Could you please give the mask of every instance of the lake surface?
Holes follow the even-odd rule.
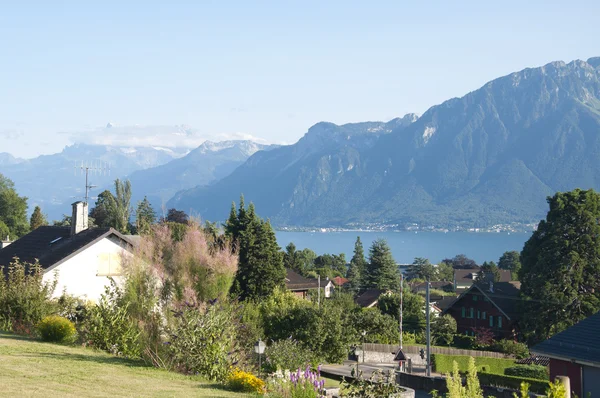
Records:
[[[319,254],[329,253],[334,254],[345,253],[347,261],[352,258],[356,237],[360,235],[367,257],[369,248],[374,240],[382,238],[388,242],[396,262],[403,264],[412,263],[415,257],[424,257],[435,263],[447,258],[451,258],[458,254],[464,254],[473,259],[480,264],[485,261],[497,261],[505,251],[515,250],[520,252],[525,242],[529,239],[532,233],[500,233],[442,232],[413,232],[407,231],[393,232],[297,232],[277,231],[276,234],[279,245],[283,248],[292,241],[298,249],[308,248]]]

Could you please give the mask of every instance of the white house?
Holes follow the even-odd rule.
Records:
[[[6,269],[16,256],[21,262],[32,263],[38,260],[44,270],[44,281],[51,281],[57,276],[57,286],[54,294],[55,298],[62,295],[63,291],[71,295],[94,301],[98,300],[110,281],[108,277],[112,277],[118,282],[121,277],[121,259],[124,254],[132,253],[133,245],[132,241],[112,228],[88,228],[88,204],[80,201],[73,204],[72,222],[70,227],[54,226],[46,226],[40,227],[0,250],[0,265]]]

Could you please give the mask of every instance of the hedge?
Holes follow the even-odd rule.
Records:
[[[537,365],[516,365],[516,366],[505,369],[505,375],[531,378],[536,379],[545,380],[549,379],[549,374],[548,370],[545,366]]]
[[[432,362],[434,370],[439,373],[447,374],[452,372],[453,362],[456,361],[460,372],[465,373],[468,368],[469,356],[437,354],[432,354]],[[515,359],[508,359],[485,357],[475,357],[475,362],[478,372],[485,368],[485,372],[503,375],[506,368],[515,367]]]
[[[547,381],[530,378],[487,373],[482,372],[478,372],[478,377],[481,385],[490,386],[494,386],[519,390],[522,381],[526,382],[530,384],[529,391],[539,394],[545,394],[549,384],[549,382]]]

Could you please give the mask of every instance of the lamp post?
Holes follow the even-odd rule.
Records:
[[[356,347],[354,352],[356,356],[356,378],[358,381],[359,375],[359,367],[360,355],[362,354],[364,360],[364,353],[362,349],[363,348]]]
[[[364,329],[361,333],[363,338],[362,339],[362,361],[364,364],[365,349],[364,351],[365,337],[367,332]]]
[[[260,338],[259,340],[254,346],[255,354],[256,352],[259,356],[259,377],[261,374],[262,363],[261,359],[263,353],[264,353],[266,346],[266,345]]]

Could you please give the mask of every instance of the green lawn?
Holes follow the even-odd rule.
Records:
[[[186,376],[145,366],[139,362],[126,360],[88,349],[39,342],[11,334],[0,332],[0,396],[13,397],[154,397],[184,397],[239,398],[249,396],[222,390],[218,385],[209,383],[198,378]]]

